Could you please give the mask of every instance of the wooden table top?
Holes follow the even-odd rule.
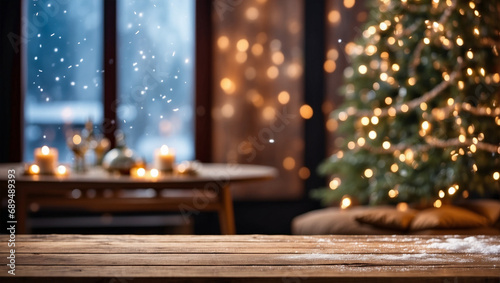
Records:
[[[312,282],[338,280],[345,282],[362,281],[390,282],[395,281],[424,282],[488,281],[497,282],[500,278],[500,237],[496,236],[288,236],[243,235],[225,236],[150,235],[146,236],[132,235],[17,235],[15,250],[15,276],[8,274],[9,266],[5,264],[10,251],[7,245],[8,235],[0,235],[0,256],[2,263],[0,267],[0,281],[5,282],[15,278],[25,281],[39,282],[43,276],[47,282],[105,282],[140,282],[164,282],[168,279],[212,282],[215,278],[241,282]]]
[[[277,176],[277,169],[268,166],[241,164],[201,164],[197,175],[186,175],[164,174],[157,178],[136,178],[122,175],[112,174],[100,168],[93,168],[85,173],[77,173],[73,172],[66,176],[36,175],[24,175],[24,165],[19,164],[0,164],[0,181],[6,181],[8,176],[7,171],[11,169],[16,169],[15,179],[17,184],[38,184],[52,187],[65,186],[77,186],[81,188],[88,187],[104,186],[108,188],[113,185],[122,188],[134,188],[144,186],[151,188],[164,188],[173,187],[177,188],[204,185],[210,182],[231,183],[254,181],[271,179]]]

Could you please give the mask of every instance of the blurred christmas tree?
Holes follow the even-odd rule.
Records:
[[[330,187],[313,191],[313,197],[320,198],[326,205],[349,196],[363,203],[378,204],[382,203],[419,202],[434,203],[438,207],[443,199],[476,195],[498,196],[500,189],[500,92],[499,58],[500,44],[500,0],[465,1],[461,0],[378,0],[371,10],[366,27],[356,42],[357,46],[350,55],[352,66],[345,71],[344,102],[332,115],[339,123],[337,144],[341,144],[339,151],[324,162],[319,168],[320,173],[331,177]]]

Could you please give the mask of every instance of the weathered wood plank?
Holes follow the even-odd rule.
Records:
[[[76,241],[87,242],[98,242],[102,241],[107,242],[118,240],[122,242],[135,242],[139,241],[164,242],[182,242],[186,243],[201,242],[274,242],[284,242],[291,243],[300,242],[304,243],[321,242],[357,242],[362,241],[371,243],[373,242],[388,243],[406,243],[410,242],[423,243],[432,239],[464,239],[471,236],[457,235],[438,236],[421,235],[417,236],[387,235],[380,236],[368,235],[324,235],[302,236],[276,235],[232,235],[231,239],[224,235],[126,235],[29,235],[20,234],[15,237],[19,242],[72,242]],[[476,235],[475,238],[493,243],[500,243],[500,236],[490,236]],[[0,235],[0,241],[6,241],[9,237],[6,235]]]
[[[266,253],[278,253],[303,254],[326,253],[350,253],[369,254],[373,253],[386,254],[397,254],[404,253],[408,254],[417,253],[456,253],[456,251],[431,247],[431,245],[426,245],[411,243],[367,243],[362,241],[358,242],[330,242],[308,243],[299,242],[295,243],[277,242],[278,243],[266,242],[195,242],[191,243],[167,242],[114,242],[63,242],[59,243],[55,242],[16,242],[16,253],[53,253],[57,254],[80,253],[93,253],[97,254],[106,253],[115,253],[119,254],[140,253],[150,254],[159,253],[200,253],[231,254]],[[9,249],[6,245],[0,247],[0,253],[7,253]]]
[[[320,265],[316,266],[193,266],[189,268],[182,266],[139,266],[32,266],[16,269],[16,277],[36,277],[42,275],[47,278],[56,277],[105,277],[128,278],[148,278],[152,277],[173,278],[195,278],[200,277],[223,278],[227,277],[242,278],[250,277],[257,279],[261,277],[266,278],[288,278],[292,277],[303,278],[345,278],[349,277],[356,278],[373,277],[371,278],[394,277],[437,278],[441,277],[496,278],[500,278],[500,269],[491,267],[473,268],[466,267],[444,268],[437,266],[363,266],[341,265]],[[7,273],[8,267],[4,265],[0,267],[0,277]]]
[[[326,253],[354,253],[367,254],[376,253],[397,254],[404,253],[408,254],[421,253],[470,253],[468,246],[474,244],[491,247],[495,250],[500,250],[500,243],[496,242],[497,237],[473,238],[456,238],[448,239],[441,237],[432,238],[425,240],[415,238],[413,242],[407,241],[370,241],[370,238],[345,241],[343,237],[321,238],[314,242],[305,242],[292,236],[285,237],[297,241],[247,241],[232,241],[233,237],[228,237],[226,242],[218,241],[193,242],[187,241],[191,237],[187,236],[185,242],[165,241],[157,241],[145,238],[132,241],[122,241],[116,236],[107,241],[81,241],[77,240],[69,241],[46,241],[42,240],[35,242],[23,241],[19,239],[16,242],[16,253],[98,253],[115,253],[119,254],[136,253],[201,253],[232,254],[265,253],[280,253],[303,254]],[[452,240],[449,247],[453,247],[455,242],[458,248],[448,249],[442,245],[435,245],[436,241],[441,242]],[[0,253],[7,253],[10,248],[6,245],[1,245]],[[166,241],[169,236],[165,236]]]
[[[432,265],[452,267],[470,267],[489,266],[499,264],[499,258],[475,254],[465,255],[460,254],[341,254],[248,254],[244,256],[237,254],[36,254],[16,254],[16,265],[21,266],[31,265],[46,266],[69,266],[73,265],[90,266],[136,266],[140,265],[149,266],[189,266],[193,265],[218,266],[223,266],[227,265],[240,266],[250,265],[261,266],[271,265],[275,266],[286,265],[372,265],[385,266]],[[6,258],[9,254],[0,254],[0,258]]]

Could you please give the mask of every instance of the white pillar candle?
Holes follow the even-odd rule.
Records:
[[[49,148],[48,146],[44,146],[41,148],[36,148],[34,154],[34,162],[39,168],[39,173],[42,174],[54,174],[57,166],[58,158],[58,153],[57,149],[53,148]]]
[[[174,166],[175,160],[175,152],[167,146],[163,145],[160,149],[156,149],[154,155],[154,167],[162,171],[172,171]]]

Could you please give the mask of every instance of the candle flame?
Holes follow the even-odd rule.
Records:
[[[161,155],[167,155],[169,153],[169,149],[167,145],[162,145],[160,149]]]
[[[144,176],[146,172],[144,168],[138,168],[137,171],[137,176],[142,177]]]
[[[58,174],[63,175],[65,175],[67,171],[67,168],[63,165],[59,165],[61,166],[58,166],[57,170]]]
[[[42,154],[44,155],[48,155],[50,151],[49,147],[47,146],[43,146],[41,149]]]
[[[40,169],[38,165],[34,164],[29,167],[29,172],[33,174],[38,174],[40,171]]]
[[[151,169],[150,173],[151,177],[155,178],[159,176],[159,171],[156,169]]]

